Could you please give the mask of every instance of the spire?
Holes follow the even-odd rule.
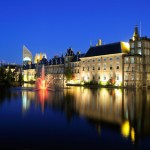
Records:
[[[135,26],[134,33],[132,38],[133,40],[137,40],[139,37],[138,26]]]

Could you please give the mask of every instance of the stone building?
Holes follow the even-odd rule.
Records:
[[[109,44],[94,46],[95,47],[90,47],[89,49],[83,58],[81,58],[80,76],[80,80],[83,82],[92,82],[98,84],[105,85],[109,84],[112,85],[121,86],[123,81],[123,58],[129,51],[129,47],[127,43],[121,42],[116,42],[118,43],[113,43]]]
[[[37,80],[36,79],[36,65],[31,63],[32,64],[28,64],[23,66],[23,70],[22,75],[23,73],[23,79],[25,82],[29,82]]]
[[[36,74],[39,78],[41,75],[41,69],[43,64],[45,67],[45,71],[46,79],[49,85],[55,84],[56,85],[67,83],[72,84],[90,84],[88,83],[103,85],[110,85],[126,87],[146,87],[150,86],[150,39],[146,37],[140,37],[138,32],[138,28],[135,27],[134,35],[129,41],[129,43],[121,42],[112,43],[108,44],[102,44],[100,39],[96,45],[97,46],[91,46],[85,54],[80,54],[78,51],[76,55],[72,48],[67,49],[65,56],[55,56],[48,61],[45,55],[42,59],[35,64],[35,70],[30,70],[33,68],[24,69],[24,76],[28,77],[32,74],[33,75],[31,78]],[[66,74],[71,73],[71,78],[67,80]]]
[[[71,66],[72,80],[69,82],[75,84],[80,84],[81,83],[80,80],[80,72],[81,62],[81,58],[83,58],[85,54],[80,54],[80,52],[77,52],[77,53],[73,58],[71,62],[70,61]]]
[[[127,87],[145,87],[150,86],[150,39],[146,37],[140,37],[138,30],[138,27],[135,27],[135,30],[132,39],[129,40],[130,44],[130,52],[124,58],[124,86]]]

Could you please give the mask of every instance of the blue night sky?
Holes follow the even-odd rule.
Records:
[[[96,44],[98,39],[102,39],[104,44],[121,41],[128,41],[133,33],[134,26],[142,24],[142,36],[146,36],[150,37],[150,10],[149,8],[150,4],[150,0],[128,0],[124,1],[118,0],[0,0],[0,60],[4,60],[11,63],[15,62],[21,64],[22,60],[22,48],[24,44],[32,53],[34,57],[36,53],[43,52],[47,54],[48,58],[51,58],[55,55],[60,55],[63,53],[65,53],[67,48],[72,47],[75,52],[80,51],[84,54],[88,49],[91,41],[93,46]]]

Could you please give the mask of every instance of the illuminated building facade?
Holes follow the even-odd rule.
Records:
[[[75,54],[72,48],[67,49],[65,56],[56,56],[48,61],[46,54],[36,54],[35,61],[35,73],[39,78],[42,66],[45,65],[45,72],[47,80],[51,83],[54,82],[58,84],[64,80],[65,80],[65,83],[72,84],[87,84],[108,85],[128,87],[141,87],[146,86],[144,87],[150,86],[150,39],[146,37],[140,37],[138,32],[138,28],[136,27],[133,37],[129,40],[129,44],[124,42],[121,42],[106,44],[103,45],[100,39],[96,45],[97,46],[91,46],[88,51],[84,54],[79,53]],[[67,80],[66,74],[71,73],[71,78]],[[33,73],[26,73],[25,72],[26,76]],[[27,68],[31,70],[31,67]]]
[[[45,64],[44,65],[48,64],[47,57],[48,56],[44,53],[38,53],[36,54],[34,60],[34,64],[32,61],[32,54],[26,46],[23,46],[23,73],[22,71],[23,76],[23,80],[26,82],[30,82],[34,81],[32,82],[36,81],[37,72],[36,67],[37,65],[41,65]]]
[[[48,59],[47,58],[47,55],[44,53],[38,53],[35,55],[34,62],[36,64],[40,63],[40,61],[44,58]]]
[[[45,61],[40,61],[43,62],[43,63],[37,65],[36,70],[38,78],[39,77],[41,76],[41,73],[42,65],[46,66],[45,67],[45,74],[48,86],[52,86],[54,84],[58,86],[59,84],[61,85],[63,84],[64,70],[64,58],[63,56],[59,57],[58,56],[54,56],[54,58],[50,59],[49,62],[47,60],[46,62],[47,58]]]
[[[90,47],[89,49],[83,58],[81,58],[80,66],[80,80],[83,82],[91,82],[95,84],[108,85],[112,85],[121,86],[123,81],[123,56],[127,54],[129,51],[129,47],[127,43],[121,42],[117,42],[119,43],[115,43],[103,45],[98,45],[94,47]]]
[[[29,65],[23,66],[23,79],[25,82],[29,82],[37,80],[36,79],[36,68],[35,64],[31,64]]]
[[[127,54],[129,51],[129,47],[127,43],[121,42],[103,45],[99,45],[102,43],[98,42],[97,46],[91,47],[89,49],[86,54],[80,54],[79,52],[75,55],[72,49],[70,47],[67,51],[65,56],[60,57],[56,56],[47,63],[45,65],[45,71],[46,77],[49,82],[53,79],[54,82],[57,81],[58,85],[61,80],[61,83],[64,81],[70,84],[79,84],[92,82],[93,83],[105,85],[111,84],[110,85],[122,86],[123,78],[123,56]],[[37,76],[40,76],[41,69],[42,67],[40,63],[38,66],[37,64]],[[64,74],[68,73],[70,71],[71,75],[71,79],[67,79]]]
[[[71,83],[80,84],[80,72],[81,62],[81,58],[83,58],[85,54],[80,54],[80,52],[77,52],[77,53],[73,58],[71,62],[70,61],[71,67],[72,79],[73,79]]]
[[[135,30],[132,39],[130,39],[130,50],[129,54],[124,57],[124,86],[127,87],[146,87],[150,86],[150,39],[146,37],[140,37],[138,30],[138,27],[135,27]]]

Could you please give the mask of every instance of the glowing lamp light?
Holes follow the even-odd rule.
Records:
[[[129,121],[125,121],[122,126],[121,128],[121,132],[122,134],[125,138],[129,137],[130,130],[130,126]]]

